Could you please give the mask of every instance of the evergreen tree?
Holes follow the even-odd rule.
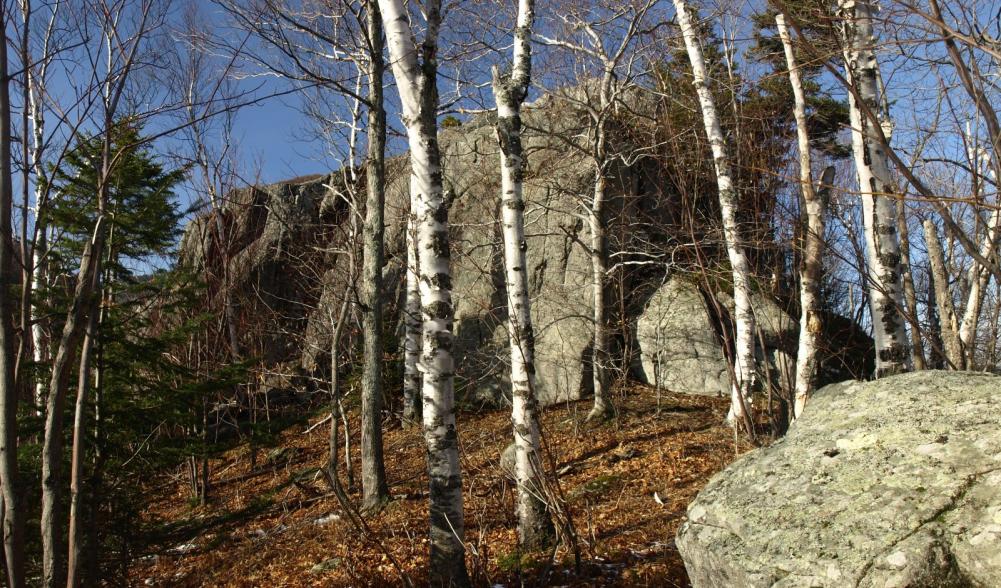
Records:
[[[165,270],[174,257],[184,215],[175,191],[187,170],[166,168],[134,122],[125,119],[114,127],[110,153],[117,154],[108,182],[108,207],[111,213],[104,259],[103,287],[93,308],[97,311],[90,390],[78,408],[81,457],[84,471],[79,490],[80,553],[82,574],[91,581],[124,576],[132,548],[147,530],[135,524],[143,504],[140,482],[166,467],[175,466],[191,455],[206,456],[210,450],[204,424],[206,402],[218,389],[233,388],[244,376],[242,365],[207,365],[184,354],[191,342],[211,330],[211,315],[201,311],[204,287],[194,276],[177,269]],[[52,234],[49,265],[55,278],[36,298],[50,316],[63,316],[71,294],[64,285],[76,269],[98,215],[96,199],[103,137],[83,136],[59,168],[49,170],[56,196],[46,219]],[[62,422],[75,422],[71,416]]]

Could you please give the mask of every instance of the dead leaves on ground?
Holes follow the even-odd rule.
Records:
[[[568,550],[558,549],[550,566],[549,554],[519,554],[516,547],[513,486],[501,473],[498,458],[511,437],[509,413],[460,414],[466,533],[470,548],[469,567],[477,584],[488,586],[545,585],[576,586],[687,586],[687,579],[673,539],[688,503],[708,479],[749,447],[734,447],[732,431],[723,424],[726,400],[668,394],[657,411],[652,390],[633,386],[619,394],[619,419],[597,427],[582,423],[589,407],[585,401],[548,407],[544,413],[544,436],[578,535],[582,564],[578,571]],[[185,482],[165,476],[150,488],[149,522],[185,521],[165,544],[150,546],[149,554],[136,561],[131,574],[135,584],[155,586],[401,586],[400,574],[382,551],[357,533],[317,472],[326,460],[327,430],[320,426],[306,435],[296,426],[283,434],[280,445],[290,457],[264,474],[250,475],[247,448],[236,449],[212,466],[219,473],[209,507],[191,508]],[[387,472],[395,499],[378,515],[368,518],[368,524],[417,585],[424,584],[427,555],[427,499],[423,442],[417,429],[394,429],[385,434]]]

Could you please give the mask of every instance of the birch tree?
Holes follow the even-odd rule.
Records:
[[[22,316],[26,316],[30,325],[30,343],[32,356],[36,364],[41,365],[49,360],[48,321],[39,311],[39,306],[35,301],[34,293],[44,289],[47,283],[47,221],[45,211],[49,198],[49,189],[42,180],[44,176],[44,158],[48,141],[45,132],[47,80],[55,52],[59,49],[56,35],[59,13],[63,4],[60,0],[51,4],[47,23],[43,35],[39,55],[32,55],[31,45],[27,40],[33,9],[31,1],[23,1],[22,10],[26,38],[22,46],[22,62],[32,64],[25,68],[24,100],[26,121],[22,129],[26,142],[30,132],[30,150],[25,148],[24,174],[22,179],[23,189],[27,190],[30,184],[29,173],[34,177],[34,208],[35,224],[30,235],[25,230],[22,236],[23,243],[30,244],[31,264],[25,267],[29,274],[22,296]],[[34,382],[34,399],[36,410],[40,411],[45,399],[45,383],[41,377]]]
[[[437,46],[441,15],[440,0],[430,0],[423,5],[425,24],[423,40],[419,48],[410,25],[410,17],[402,0],[379,0],[393,72],[402,105],[402,116],[410,149],[411,174],[410,186],[418,270],[422,325],[422,349],[420,365],[422,370],[423,426],[426,445],[430,486],[430,575],[431,585],[468,586],[469,582],[465,561],[462,486],[460,471],[454,400],[453,314],[449,250],[448,208],[444,199],[437,122]]]
[[[698,97],[706,133],[712,148],[727,254],[732,270],[735,310],[735,347],[731,404],[728,420],[736,426],[736,419],[740,420],[749,432],[753,431],[750,410],[751,395],[756,378],[754,347],[754,317],[751,305],[751,271],[737,219],[738,200],[733,180],[730,157],[715,104],[707,83],[706,69],[702,51],[696,31],[684,0],[673,0],[692,69],[693,81]]]
[[[501,166],[501,209],[508,316],[508,329],[511,357],[512,419],[516,452],[515,475],[518,491],[518,532],[522,548],[534,549],[547,545],[552,539],[554,529],[543,498],[542,475],[543,470],[539,452],[540,438],[535,380],[535,347],[528,283],[524,218],[523,180],[525,165],[521,136],[521,107],[527,96],[531,78],[531,34],[534,17],[534,0],[519,0],[515,27],[511,72],[503,75],[495,65],[493,71],[493,91],[497,109],[496,131],[500,148]]]
[[[600,73],[593,82],[586,82],[578,88],[585,95],[576,103],[587,115],[588,129],[580,134],[586,139],[567,141],[568,146],[588,157],[593,168],[593,181],[590,198],[584,206],[584,218],[589,230],[588,252],[591,263],[593,307],[592,381],[595,402],[587,417],[589,421],[606,420],[614,415],[609,374],[611,359],[610,339],[612,332],[609,287],[609,186],[615,161],[627,161],[629,157],[615,150],[609,129],[624,92],[631,88],[639,74],[637,67],[643,54],[634,49],[647,24],[647,15],[656,4],[655,0],[640,0],[621,4],[601,4],[595,9],[577,8],[556,16],[570,31],[566,38],[557,38],[541,34],[536,37],[545,45],[571,52],[578,58],[594,63]]]
[[[991,275],[975,258],[969,267],[967,277],[969,288],[963,313],[959,328],[959,337],[964,353],[964,360],[968,369],[973,367],[975,361],[976,339],[980,314]],[[996,259],[996,251],[1001,235],[1001,210],[995,209],[990,214],[980,251],[981,256],[990,259]],[[969,160],[975,176],[982,174],[982,161],[990,156],[978,147],[970,147]],[[996,182],[996,177],[992,169],[988,169],[986,177],[990,178],[991,182]],[[968,131],[967,136],[973,135]]]
[[[873,8],[869,0],[839,0],[842,39],[844,44],[846,81],[856,89],[849,93],[849,107],[852,129],[852,145],[863,208],[863,221],[867,254],[867,278],[870,307],[876,351],[876,376],[880,377],[911,370],[911,360],[903,314],[903,289],[901,275],[901,253],[898,239],[893,195],[894,188],[887,151],[881,138],[888,136],[892,128],[892,122],[881,107],[880,73],[875,51],[875,37],[872,21]],[[875,131],[872,122],[860,103],[871,113],[883,112],[882,129]]]
[[[820,311],[820,282],[823,264],[826,205],[823,193],[833,180],[834,167],[828,167],[825,171],[819,188],[815,188],[812,171],[812,161],[806,109],[806,100],[793,46],[784,15],[776,14],[776,25],[783,47],[794,98],[794,115],[796,124],[799,159],[800,184],[805,220],[800,269],[800,301],[801,311],[794,397],[794,418],[801,415],[809,394],[814,390],[816,383],[818,339],[823,327]]]

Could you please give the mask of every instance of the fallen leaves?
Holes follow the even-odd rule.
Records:
[[[513,487],[499,469],[500,454],[511,439],[509,412],[461,413],[459,424],[465,505],[466,539],[470,546],[469,568],[478,586],[544,585],[579,586],[687,586],[687,576],[672,540],[689,501],[707,480],[735,457],[732,432],[722,424],[727,401],[713,398],[664,394],[658,413],[653,391],[637,386],[619,392],[619,421],[603,426],[583,425],[586,403],[567,403],[545,409],[542,430],[578,533],[583,562],[578,571],[568,550],[559,549],[551,566],[547,554],[517,558]],[[156,586],[400,586],[399,573],[381,552],[359,536],[340,511],[336,500],[302,474],[326,463],[326,429],[320,426],[306,435],[295,426],[282,436],[276,452],[282,467],[266,472],[250,472],[246,448],[238,448],[213,465],[213,471],[227,474],[214,476],[212,501],[207,508],[189,507],[185,482],[167,476],[151,485],[151,501],[145,516],[152,522],[185,522],[167,544],[150,546],[153,557],[137,558],[130,572],[135,583]],[[417,430],[391,429],[385,435],[387,472],[395,499],[381,514],[367,519],[370,526],[417,585],[424,583],[427,558],[427,501],[423,442]],[[167,552],[178,545],[195,545],[182,552]],[[522,561],[545,562],[541,565],[522,566]],[[351,429],[357,435],[357,415]]]

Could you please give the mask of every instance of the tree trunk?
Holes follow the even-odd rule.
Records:
[[[783,14],[777,14],[776,24],[783,45],[790,81],[794,96],[794,115],[796,122],[800,169],[800,181],[805,221],[800,269],[800,298],[801,312],[795,384],[794,418],[801,416],[809,394],[813,392],[816,384],[817,356],[818,339],[823,327],[820,309],[820,280],[822,276],[825,228],[826,203],[820,192],[833,181],[834,167],[825,168],[819,190],[815,190],[812,174],[812,165],[805,97],[790,37]]]
[[[735,337],[734,378],[728,422],[734,423],[738,418],[751,433],[751,416],[745,407],[749,408],[756,375],[754,348],[754,317],[751,305],[751,274],[737,220],[738,201],[732,178],[731,164],[717,111],[708,86],[703,54],[684,0],[673,0],[693,71],[693,82],[698,95],[706,132],[712,148],[727,252],[732,269],[735,307]]]
[[[81,519],[84,448],[84,419],[86,407],[86,397],[90,387],[90,378],[94,347],[98,329],[98,315],[95,303],[91,309],[81,349],[77,395],[74,416],[71,459],[70,506],[68,545],[67,588],[75,588],[81,584],[82,560],[83,553]]]
[[[46,287],[46,269],[47,229],[41,208],[36,206],[36,230],[37,236],[35,245],[32,249],[33,255],[32,287],[31,288],[33,299]],[[49,348],[46,330],[46,319],[38,313],[38,304],[31,304],[31,310],[32,350],[34,363],[41,365],[49,360]],[[37,415],[41,416],[43,407],[45,403],[45,384],[43,378],[37,378],[34,384],[34,390],[33,397]]]
[[[338,455],[338,440],[339,418],[344,417],[340,399],[340,344],[344,327],[347,320],[351,297],[350,284],[355,278],[355,256],[353,246],[349,250],[348,269],[349,287],[345,288],[340,306],[336,316],[331,310],[329,314],[331,325],[330,353],[331,357],[331,394],[330,415],[331,421],[329,438],[328,471],[332,481],[339,480],[337,471]],[[353,244],[357,233],[354,213],[352,213],[351,229],[346,242]],[[350,456],[346,451],[345,455],[346,467],[350,469]],[[347,433],[346,420],[345,429]]]
[[[13,322],[14,304],[9,294],[13,285],[9,280],[12,274],[14,258],[12,224],[13,195],[11,161],[11,114],[7,60],[7,46],[5,42],[0,48],[0,287],[4,288],[0,300],[0,485],[3,497],[3,542],[9,587],[20,588],[25,585],[24,568],[24,512],[19,491],[20,482],[17,462],[18,426],[17,418],[18,396],[14,380],[15,362],[15,334]],[[0,6],[0,21],[6,22],[6,4]]]
[[[400,96],[410,149],[411,172],[411,197],[414,202],[422,325],[422,385],[424,430],[430,483],[430,583],[434,586],[468,586],[470,582],[465,564],[463,502],[454,401],[453,310],[452,306],[448,222],[448,210],[443,196],[441,164],[436,120],[438,106],[436,49],[441,16],[439,0],[428,0],[423,6],[427,26],[422,47],[423,63],[418,63],[417,50],[403,0],[379,0],[395,79]]]
[[[945,357],[951,369],[961,370],[965,369],[965,356],[959,334],[958,321],[949,287],[949,277],[945,262],[944,256],[936,227],[931,219],[926,219],[923,225],[928,254],[930,269],[933,278],[935,299],[939,312],[939,321]]]
[[[516,451],[515,474],[518,490],[518,533],[521,547],[532,551],[547,546],[552,542],[555,531],[545,503],[542,481],[543,467],[540,457],[540,438],[535,380],[534,339],[528,283],[524,218],[523,180],[525,165],[521,136],[521,106],[527,95],[531,74],[531,33],[534,16],[534,0],[519,0],[517,21],[514,33],[513,65],[511,75],[502,77],[495,67],[493,74],[493,90],[498,112],[496,128],[501,158],[501,217],[504,246],[505,271],[508,313],[508,331],[511,356],[512,418]]]
[[[105,300],[102,281],[102,273],[95,271],[92,288],[95,295],[88,310],[88,320],[85,328],[78,370],[78,382],[74,416],[71,457],[70,502],[70,510],[68,538],[67,588],[74,588],[82,583],[83,574],[83,530],[82,525],[83,467],[85,452],[85,428],[84,424],[87,396],[90,390],[92,366],[98,343],[98,339],[105,312],[103,304]],[[109,252],[106,261],[110,266],[114,228],[109,230],[107,248]],[[95,389],[102,383],[96,379]],[[100,298],[96,297],[96,293],[101,293]]]
[[[33,146],[32,165],[35,178],[35,240],[32,250],[32,282],[31,286],[32,298],[45,288],[47,277],[46,267],[47,243],[47,221],[45,213],[45,188],[40,180],[44,174],[42,155],[45,143],[44,136],[45,117],[42,108],[40,87],[44,82],[47,63],[42,63],[40,75],[36,76],[29,70],[28,75],[28,103],[32,125]],[[27,299],[24,303],[29,305],[33,347],[33,359],[38,366],[49,360],[49,345],[47,329],[47,319],[38,312],[38,306]],[[34,387],[34,397],[36,414],[41,416],[41,410],[44,405],[45,387],[43,379],[37,378]]]
[[[420,338],[421,334],[420,301],[418,270],[419,261],[417,253],[415,213],[417,207],[415,202],[416,188],[413,177],[410,188],[410,210],[407,216],[407,228],[405,240],[407,252],[406,285],[404,315],[404,343],[403,412],[402,419],[404,426],[419,424],[422,417],[422,400],[421,396],[422,376],[418,367],[421,350]]]
[[[876,351],[876,378],[910,370],[911,362],[903,316],[903,291],[901,279],[901,255],[897,233],[892,195],[894,191],[887,154],[869,120],[861,110],[854,93],[849,93],[849,106],[852,129],[852,143],[863,206],[863,219],[868,261],[868,280],[870,307]],[[872,23],[872,7],[869,0],[838,0],[843,20],[843,34],[845,46],[846,77],[871,112],[880,112],[879,72],[874,48],[875,40]],[[884,133],[888,136],[892,122],[884,118]]]
[[[933,272],[929,271],[927,283],[926,310],[926,321],[928,325],[927,335],[929,340],[929,369],[944,369],[945,365],[945,358],[943,354],[944,345],[942,338],[942,329],[940,323],[939,313],[937,307],[935,289],[935,281]]]
[[[909,232],[906,215],[906,206],[904,200],[898,200],[897,205],[897,227],[900,238],[901,254],[901,265],[903,293],[907,311],[910,317],[910,326],[911,356],[915,370],[927,370],[919,320],[916,293],[914,286],[910,253]]]
[[[592,375],[594,398],[594,405],[586,420],[605,420],[613,416],[614,411],[609,384],[608,367],[610,359],[608,318],[606,296],[607,288],[608,239],[604,208],[607,196],[607,183],[603,166],[599,163],[596,167],[592,203],[588,215],[590,234],[590,254],[592,269],[593,309],[594,332],[592,350]]]
[[[383,105],[383,32],[377,3],[370,0],[365,4],[369,40],[371,44],[369,71],[368,114],[368,155],[366,169],[366,187],[367,193],[363,251],[363,277],[361,289],[364,345],[363,360],[361,423],[361,471],[363,495],[362,507],[367,510],[377,510],[390,499],[385,471],[381,422],[382,400],[382,372],[383,350],[382,335],[383,313],[382,309],[383,291],[382,283],[384,216],[386,117]]]
[[[988,271],[980,264],[976,260],[972,260],[968,275],[968,280],[970,285],[966,303],[959,329],[959,339],[964,351],[964,360],[968,369],[972,369],[975,361],[976,338],[978,322],[990,275]],[[1001,235],[1001,212],[994,210],[991,215],[981,250],[981,255],[988,258],[994,258],[998,240]]]

